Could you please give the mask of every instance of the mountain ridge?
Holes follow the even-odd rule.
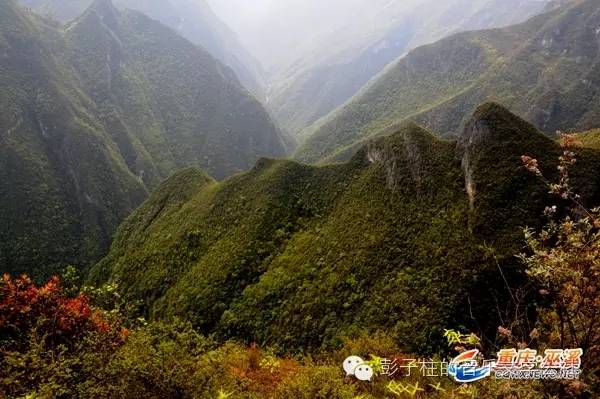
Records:
[[[311,166],[290,161],[261,159],[252,170],[215,184],[203,185],[201,177],[190,181],[184,175],[168,183],[175,192],[191,187],[194,194],[184,204],[178,203],[147,223],[165,193],[150,197],[121,227],[108,256],[92,269],[90,283],[119,282],[123,296],[132,300],[146,298],[144,315],[152,319],[185,318],[204,333],[306,351],[333,346],[345,336],[383,327],[414,351],[427,350],[442,342],[437,335],[450,319],[469,326],[469,318],[460,318],[467,298],[456,290],[457,285],[470,294],[474,315],[480,312],[491,325],[481,328],[495,330],[498,324],[490,319],[489,307],[507,293],[500,288],[490,296],[490,287],[504,287],[498,272],[498,261],[508,279],[522,279],[514,255],[521,247],[523,225],[535,226],[548,198],[547,189],[522,167],[520,156],[526,153],[536,157],[550,168],[560,147],[529,124],[494,103],[480,106],[464,136],[469,145],[438,138],[417,125],[408,125],[394,135],[378,138],[359,150],[346,164]],[[600,190],[593,168],[588,168],[579,181],[597,198]],[[469,199],[468,184],[475,184],[476,190]],[[593,160],[600,160],[598,152],[586,154]],[[470,169],[471,176],[466,179],[464,171]]]
[[[201,46],[226,65],[230,67],[246,88],[260,98],[264,96],[264,90],[263,73],[260,65],[243,47],[236,36],[212,11],[209,5],[203,0],[166,0],[159,2],[152,0],[116,0],[115,4],[124,9],[131,9],[143,12],[148,16],[170,27],[184,37],[195,44]],[[21,4],[48,15],[63,23],[73,21],[82,14],[92,4],[94,0],[19,0]]]
[[[304,129],[344,104],[372,79],[376,78],[389,65],[412,49],[448,36],[456,32],[505,26],[522,21],[542,10],[544,2],[535,1],[478,0],[474,1],[429,2],[397,3],[373,2],[372,8],[381,11],[372,26],[370,34],[365,37],[350,36],[352,46],[340,40],[334,41],[320,57],[312,54],[302,57],[310,61],[300,60],[274,79],[275,83],[270,91],[268,104],[284,128],[294,134],[302,133]],[[349,26],[335,33],[340,39],[352,34],[353,26]]]
[[[522,24],[500,29],[461,33],[436,43],[418,48],[410,53],[341,108],[314,124],[306,133],[308,138],[295,155],[301,160],[312,162],[333,157],[336,152],[403,120],[410,119],[444,135],[455,134],[466,122],[454,116],[472,113],[479,103],[491,100],[502,103],[549,133],[562,129],[575,129],[586,130],[598,125],[598,111],[589,100],[595,96],[598,48],[595,27],[600,24],[597,3],[590,1],[576,1],[567,6],[534,18]],[[462,56],[467,57],[468,63],[462,61]],[[555,37],[556,31],[562,34]]]

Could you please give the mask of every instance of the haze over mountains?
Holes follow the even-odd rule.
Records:
[[[418,0],[400,1],[378,0],[334,0],[325,2],[314,0],[275,1],[263,0],[248,2],[240,0],[215,0],[210,3],[223,19],[230,23],[237,31],[243,43],[263,64],[266,71],[268,84],[268,105],[282,126],[294,134],[344,103],[388,64],[417,46],[434,41],[458,31],[504,26],[523,21],[542,11],[547,1],[529,0]]]
[[[305,132],[308,138],[297,154],[298,159],[310,162],[348,158],[369,137],[387,132],[391,125],[412,120],[445,136],[457,134],[469,114],[481,103],[490,100],[497,101],[539,126],[544,131],[552,135],[557,129],[571,129],[586,130],[597,126],[600,118],[598,78],[600,80],[600,2],[592,0],[571,2],[569,6],[533,18],[522,24],[500,29],[462,33],[412,51],[372,82],[347,104],[318,121]]]
[[[215,57],[234,70],[237,76],[246,87],[258,96],[262,97],[264,84],[260,65],[245,49],[240,43],[234,32],[217,17],[205,0],[115,0],[114,4],[119,7],[141,11],[148,16],[172,28],[185,38],[196,44],[201,45]],[[33,8],[41,14],[51,16],[64,23],[71,21],[78,17],[92,4],[93,0],[18,0],[22,5]]]
[[[135,11],[118,11],[109,0],[96,0],[84,14],[65,28],[18,7],[15,1],[3,0],[0,4],[0,86],[2,90],[0,113],[3,129],[0,139],[0,253],[3,270],[13,272],[42,270],[49,273],[69,263],[85,265],[103,254],[116,227],[145,197],[150,190],[176,170],[192,165],[199,166],[218,179],[248,169],[261,156],[285,156],[286,141],[261,104],[243,88],[232,71],[206,52],[159,23]]]
[[[201,0],[116,0],[115,5],[138,10],[172,28],[189,40],[204,47],[214,56],[233,69],[240,81],[258,97],[265,100],[274,117],[283,128],[293,134],[307,135],[303,129],[346,102],[387,65],[413,48],[438,39],[458,31],[503,26],[522,21],[542,11],[547,4],[547,0],[456,0],[442,1],[424,0],[396,1],[334,0],[329,2],[296,0],[282,1],[260,0],[253,2],[234,0],[215,1]],[[80,15],[92,0],[19,0],[24,4],[66,22]],[[231,24],[236,33],[221,21],[219,17]]]

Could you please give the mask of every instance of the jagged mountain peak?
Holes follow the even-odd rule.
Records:
[[[437,151],[447,144],[442,142],[431,133],[422,127],[414,123],[407,123],[400,127],[393,135],[383,137],[370,141],[357,156],[366,156],[369,163],[380,163],[385,172],[387,185],[394,192],[401,184],[402,176],[408,171],[412,179],[417,192],[421,195],[425,194],[424,183],[432,178],[433,172],[433,162]]]
[[[74,264],[84,268],[102,255],[117,226],[160,181],[176,171],[193,165],[220,179],[249,168],[262,156],[280,157],[286,154],[282,135],[262,105],[241,86],[230,70],[204,50],[178,35],[172,30],[138,12],[120,12],[108,1],[96,1],[75,21],[64,27],[24,9],[14,7],[14,2],[2,0],[0,4],[0,84],[4,94],[0,99],[0,155],[0,209],[10,210],[0,214],[0,262],[5,271],[19,273],[26,271],[39,275],[54,273],[66,264]],[[27,222],[18,217],[24,212],[33,215]]]
[[[110,26],[115,14],[115,6],[120,10],[127,9],[139,11],[151,18],[169,27],[191,42],[206,49],[213,56],[234,70],[240,80],[252,91],[262,97],[263,86],[262,77],[262,70],[259,63],[244,48],[237,37],[213,12],[205,0],[120,0],[104,1],[82,0],[17,0],[24,6],[29,7],[44,15],[48,15],[63,23],[68,23],[77,19],[88,11],[103,18],[105,23]]]

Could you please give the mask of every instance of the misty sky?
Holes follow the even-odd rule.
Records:
[[[260,60],[267,70],[285,66],[295,61],[299,54],[306,54],[323,45],[323,41],[332,40],[332,35],[352,41],[352,34],[359,30],[361,34],[370,29],[370,24],[375,30],[381,20],[377,14],[389,7],[393,7],[396,14],[400,8],[409,8],[412,4],[427,2],[432,0],[207,0],[217,15],[235,31],[244,45]]]
[[[421,23],[425,23],[432,18],[440,18],[436,27],[438,31],[431,34],[432,40],[453,32],[444,32],[444,25],[461,25],[455,20],[494,4],[494,9],[502,8],[497,4],[504,4],[505,9],[524,2],[544,2],[549,0],[207,0],[217,15],[237,33],[242,43],[263,65],[268,72],[274,74],[312,57],[318,52],[341,50],[350,43],[356,44],[370,35],[376,36],[409,15],[419,14]]]

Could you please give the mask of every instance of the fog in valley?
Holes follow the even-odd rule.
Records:
[[[505,13],[522,8],[542,8],[547,1],[524,0],[377,0],[207,0],[217,15],[237,33],[241,41],[247,48],[263,65],[267,73],[273,74],[290,67],[306,57],[324,57],[320,52],[337,52],[344,48],[365,45],[378,36],[383,36],[387,31],[402,24],[407,25],[416,24],[415,29],[427,28],[428,32],[415,37],[415,45],[435,40],[454,31],[504,25],[514,23],[514,17],[507,19]],[[523,19],[530,14],[523,12]],[[485,15],[491,11],[496,15]]]

